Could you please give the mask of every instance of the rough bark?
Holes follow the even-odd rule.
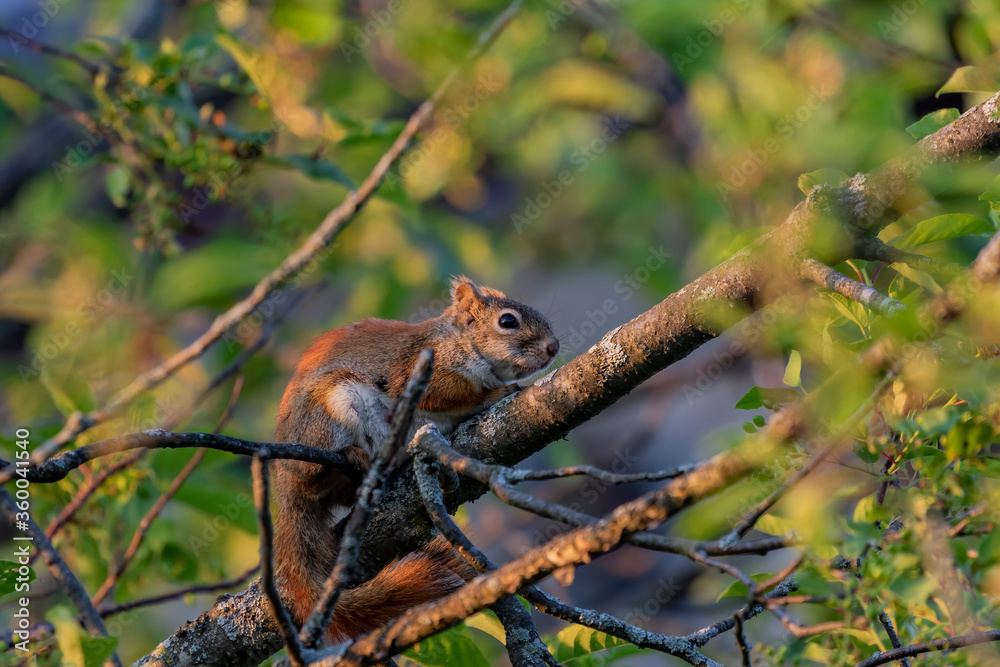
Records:
[[[633,320],[607,333],[600,342],[552,374],[457,428],[451,443],[458,452],[492,463],[514,465],[604,410],[654,374],[686,356],[739,321],[750,311],[774,300],[787,279],[798,277],[804,260],[813,258],[830,265],[858,256],[884,226],[927,198],[916,181],[928,168],[994,160],[1000,152],[1000,120],[997,116],[1000,92],[939,131],[921,140],[907,153],[866,174],[857,174],[837,186],[817,186],[790,214],[785,223]],[[354,582],[367,578],[399,553],[410,551],[431,536],[411,466],[402,466],[390,480],[364,537],[365,569],[359,568]],[[218,626],[237,627],[258,616],[262,598],[251,587],[236,606],[226,599],[226,612],[216,607],[158,647],[159,662],[136,663],[161,665],[192,664],[176,661],[179,656],[211,647],[221,656],[232,655]],[[449,509],[475,499],[486,490],[482,484],[465,480],[446,490]],[[262,624],[255,627],[261,646],[275,650],[281,646],[272,626],[269,635]],[[227,640],[244,647],[242,636]]]

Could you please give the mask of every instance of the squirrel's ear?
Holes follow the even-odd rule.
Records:
[[[469,314],[475,309],[476,305],[481,303],[484,297],[478,286],[465,276],[455,276],[452,281],[452,288],[451,293],[453,305],[457,311],[464,313]]]

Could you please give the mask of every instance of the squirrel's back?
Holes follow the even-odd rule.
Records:
[[[354,503],[357,483],[386,438],[392,403],[403,391],[421,350],[434,350],[434,371],[420,405],[414,430],[420,423],[433,422],[446,433],[456,423],[484,409],[516,389],[516,382],[542,369],[552,361],[559,346],[546,319],[528,306],[506,299],[503,294],[461,278],[454,283],[452,304],[439,317],[413,324],[371,318],[329,331],[318,337],[300,359],[279,406],[275,432],[275,441],[297,443],[343,453],[358,473],[354,476],[316,464],[287,460],[275,461],[275,488],[280,504],[275,536],[275,557],[281,589],[296,621],[301,624],[311,612],[335,562],[341,538],[337,527]],[[393,562],[370,581],[342,593],[327,637],[341,640],[373,629],[412,606],[446,595],[476,573],[440,536],[423,549]]]

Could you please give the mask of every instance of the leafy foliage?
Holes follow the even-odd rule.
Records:
[[[433,118],[354,223],[297,278],[195,362],[77,443],[158,426],[193,407],[184,429],[212,431],[230,399],[231,383],[207,397],[200,392],[283,316],[295,318],[241,368],[246,381],[226,433],[265,441],[295,357],[324,329],[372,315],[414,321],[442,310],[450,274],[468,272],[487,283],[527,291],[522,298],[545,308],[533,286],[558,283],[549,309],[567,357],[584,352],[606,332],[775,227],[805,194],[884,163],[1000,88],[996,64],[1000,16],[990,2],[877,2],[761,3],[715,0],[601,4],[609,21],[594,21],[577,3],[531,2],[486,55],[464,69]],[[30,430],[33,445],[59,432],[64,417],[102,405],[140,373],[187,344],[285,258],[366,174],[404,127],[405,120],[460,60],[504,5],[480,0],[415,0],[379,15],[325,0],[183,2],[144,36],[129,34],[139,3],[114,0],[77,15],[69,7],[35,36],[44,43],[75,34],[64,46],[97,66],[91,73],[64,59],[44,59],[23,47],[5,56],[0,82],[0,161],[20,166],[52,136],[60,145],[0,208],[0,420]],[[774,304],[767,321],[733,328],[742,351],[704,381],[727,383],[724,405],[700,386],[678,400],[668,432],[694,433],[701,449],[724,449],[765,427],[773,411],[836,378],[815,420],[834,428],[868,398],[875,379],[857,361],[877,340],[892,336],[906,348],[906,369],[849,437],[850,446],[761,518],[755,528],[769,534],[797,533],[805,559],[795,574],[799,594],[826,598],[791,610],[804,623],[843,621],[843,629],[755,643],[754,665],[852,664],[890,646],[876,613],[886,611],[905,645],[995,625],[1000,577],[997,429],[996,295],[986,294],[932,343],[914,313],[953,278],[897,264],[857,261],[834,268],[907,305],[907,313],[891,320],[830,290]],[[143,541],[111,597],[118,602],[223,578],[254,563],[257,545],[246,463],[211,451]],[[188,461],[190,451],[157,451],[110,477],[54,538],[89,592],[101,585],[143,517]],[[882,231],[881,240],[949,264],[967,265],[1000,224],[1000,178],[991,164],[924,174],[926,201]],[[63,599],[37,600],[58,630],[34,664],[99,664],[117,645],[126,660],[149,651],[172,628],[144,609],[108,624],[115,641],[82,634]],[[667,529],[685,537],[718,538],[810,458],[798,444],[747,480],[678,518]],[[495,621],[487,615],[424,641],[406,655],[418,665],[489,665],[501,654]],[[568,666],[627,662],[639,649],[594,630],[574,625],[546,628],[553,653]],[[684,598],[639,623],[656,630],[690,623],[690,608],[748,594],[720,573],[688,581]],[[32,486],[32,515],[49,521],[121,458],[109,457],[55,484]],[[605,442],[586,451],[586,438],[575,434],[546,451],[547,463],[601,462]],[[634,42],[679,78],[677,86],[635,69]],[[66,105],[76,110],[69,138],[38,133]],[[584,487],[576,501],[597,515],[620,496]],[[983,653],[949,653],[949,665],[989,664]],[[743,352],[755,360],[753,379],[733,368]],[[763,582],[782,568],[769,560],[755,576]],[[0,594],[10,594],[10,565],[2,563]],[[738,661],[731,643],[717,650],[727,665]],[[837,556],[862,563],[846,570],[830,565]],[[649,444],[654,455],[672,441],[661,434]],[[12,451],[12,428],[2,428],[3,450]],[[656,247],[669,252],[669,261],[652,261]],[[639,574],[628,590],[643,596]],[[753,638],[773,636],[748,624]],[[885,532],[901,516],[906,529]]]

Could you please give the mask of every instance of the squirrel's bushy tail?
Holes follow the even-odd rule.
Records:
[[[326,634],[327,641],[336,643],[359,636],[381,626],[414,606],[440,598],[460,588],[466,579],[474,577],[476,573],[443,537],[439,536],[424,548],[393,561],[370,580],[354,588],[344,590],[337,603],[332,622]],[[292,543],[299,545],[299,557],[279,559],[279,574],[283,595],[297,624],[301,626],[313,611],[324,583],[325,577],[317,581],[317,571],[331,571],[333,563],[318,569],[317,556],[329,554],[331,551],[311,549],[300,535]]]

